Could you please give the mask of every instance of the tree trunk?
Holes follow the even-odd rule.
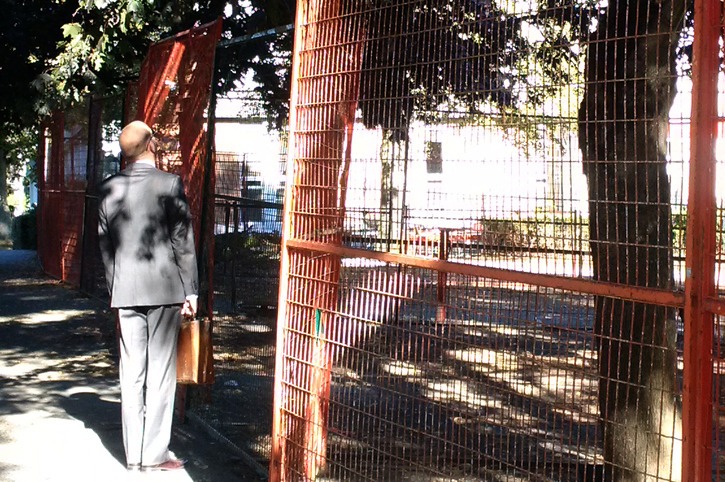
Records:
[[[394,237],[396,221],[400,222],[399,218],[396,214],[395,205],[397,201],[398,191],[395,186],[396,153],[398,148],[398,141],[394,140],[394,135],[389,130],[383,130],[383,134],[379,154],[381,165],[380,194],[378,232],[381,239],[387,240],[387,246],[386,248],[389,252],[391,248],[391,243]]]
[[[8,186],[7,182],[8,174],[6,152],[5,150],[0,149],[0,242],[8,242],[11,238],[11,232],[12,218],[9,211],[7,199],[8,195]]]
[[[673,285],[670,184],[666,169],[668,114],[676,93],[676,48],[685,10],[684,0],[632,1],[619,0],[609,3],[588,46],[585,73],[587,83],[579,114],[580,141],[589,193],[590,240],[595,280],[669,289]],[[599,406],[604,439],[605,481],[680,480],[681,417],[676,398],[676,332],[673,309],[598,296],[595,302],[595,322],[599,359]]]

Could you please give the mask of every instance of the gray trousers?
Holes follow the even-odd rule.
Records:
[[[121,389],[123,438],[127,464],[141,464],[145,466],[160,464],[169,459],[169,451],[176,383],[176,368],[177,342],[181,318],[181,305],[119,308],[120,342],[120,381]]]

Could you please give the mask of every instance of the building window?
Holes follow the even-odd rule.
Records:
[[[438,174],[442,173],[442,142],[427,141],[425,146],[426,162],[427,172],[430,174]]]

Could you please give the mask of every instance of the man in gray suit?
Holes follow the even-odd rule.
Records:
[[[124,128],[118,140],[128,167],[101,183],[99,205],[99,240],[112,307],[118,311],[120,330],[120,375],[123,435],[128,470],[171,470],[183,468],[184,462],[171,457],[169,450],[176,382],[176,350],[181,316],[195,316],[197,307],[198,277],[191,216],[181,179],[175,175],[158,170],[155,166],[156,148],[152,130],[143,122],[134,121]]]

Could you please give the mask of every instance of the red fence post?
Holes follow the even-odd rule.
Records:
[[[683,386],[683,444],[682,481],[689,482],[710,480],[712,468],[712,388],[713,378],[712,369],[713,313],[706,309],[706,301],[714,295],[715,249],[715,155],[714,151],[717,121],[718,80],[721,3],[715,0],[695,0],[695,29],[693,51],[693,81],[690,168],[686,254],[684,375]]]
[[[321,256],[314,253],[294,251],[289,244],[295,239],[307,239],[341,245],[342,239],[347,181],[362,59],[360,28],[344,15],[344,1],[309,0],[297,2],[297,13],[290,108],[290,139],[281,266],[270,477],[270,481],[314,480],[327,462],[327,432],[331,371],[331,352],[327,340],[333,331],[345,329],[336,325],[341,258],[332,252]],[[318,54],[325,56],[325,71],[321,73]]]
[[[437,300],[438,304],[437,308],[436,319],[436,323],[444,323],[446,319],[446,307],[447,283],[448,273],[444,271],[438,271],[437,278]],[[449,229],[445,228],[441,228],[439,231],[439,259],[446,261],[449,255]]]

